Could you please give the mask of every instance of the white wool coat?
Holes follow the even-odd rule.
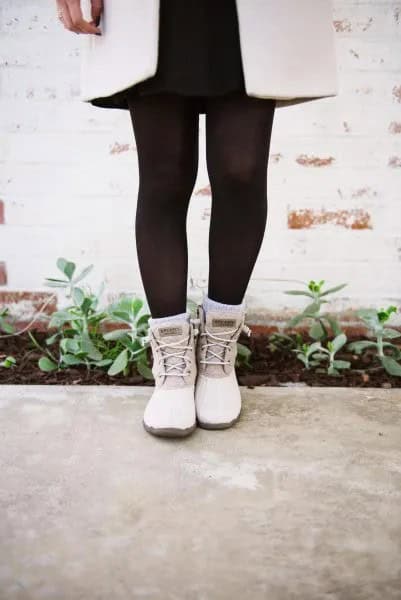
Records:
[[[339,88],[335,36],[332,14],[332,0],[235,0],[237,9],[241,54],[247,95],[263,98],[276,98],[276,108],[314,99],[338,95]],[[159,16],[159,0],[104,0],[104,12],[101,22],[102,36],[82,35],[81,99],[85,101],[114,94],[156,74],[158,59]],[[86,15],[90,14],[90,1],[84,0],[83,5]]]

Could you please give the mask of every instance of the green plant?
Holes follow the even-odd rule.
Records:
[[[3,307],[5,308],[0,308],[0,331],[6,334],[10,334],[14,333],[14,327],[6,320],[9,315],[9,311],[8,308]]]
[[[235,364],[235,367],[242,367],[240,366],[246,367],[251,369],[253,368],[249,361],[250,357],[252,353],[250,349],[245,345],[241,343],[237,342],[237,352]]]
[[[106,320],[110,323],[122,324],[122,327],[104,334],[103,336],[106,341],[117,341],[121,347],[121,350],[112,362],[107,373],[111,376],[117,375],[122,372],[126,374],[131,363],[135,363],[136,367],[140,374],[147,378],[152,379],[153,375],[148,363],[147,354],[148,339],[147,336],[149,327],[148,323],[150,315],[146,313],[141,314],[144,305],[142,299],[136,298],[122,297],[119,301],[108,308]]]
[[[7,356],[2,360],[0,360],[0,367],[7,368],[11,368],[15,366],[16,364],[16,360],[15,358],[11,356]]]
[[[305,284],[307,290],[289,290],[284,293],[291,295],[295,295],[306,296],[312,300],[301,313],[295,316],[288,322],[287,327],[293,328],[305,319],[311,319],[313,322],[309,330],[309,335],[313,340],[326,341],[329,337],[329,333],[328,328],[329,326],[336,337],[342,333],[338,321],[333,317],[328,314],[321,314],[322,305],[328,302],[325,297],[338,291],[344,288],[348,284],[341,284],[325,290],[323,288],[325,281],[323,280],[316,282],[312,280]]]
[[[341,370],[348,369],[352,366],[349,361],[340,360],[336,359],[336,355],[339,350],[344,347],[347,342],[347,336],[343,333],[334,338],[334,340],[327,342],[327,347],[320,346],[317,354],[315,354],[315,358],[320,361],[327,360],[327,374],[333,376],[339,376]],[[316,370],[320,372],[320,369]]]
[[[279,332],[275,332],[270,334],[268,340],[268,346],[269,350],[273,353],[279,351],[288,352],[294,349],[300,349],[302,345],[302,338],[301,334],[297,332],[297,333],[289,335]]]
[[[320,367],[323,362],[327,362],[327,369],[316,368],[317,372],[327,371],[327,374],[334,376],[340,375],[340,370],[349,369],[351,365],[351,362],[336,359],[337,352],[346,344],[347,340],[346,335],[341,333],[332,340],[327,342],[327,347],[322,346],[321,341],[310,344],[304,344],[299,348],[294,351],[298,359],[302,361],[306,368],[309,369],[312,367]]]
[[[371,348],[375,349],[378,359],[388,374],[395,376],[401,376],[401,366],[399,362],[401,358],[401,352],[400,348],[391,342],[385,341],[401,337],[401,333],[393,329],[385,326],[392,314],[397,312],[396,306],[390,306],[386,309],[377,310],[373,309],[361,309],[357,311],[357,314],[371,331],[376,340],[366,340],[353,342],[348,345],[348,349],[360,355],[364,350]],[[385,348],[390,354],[384,354]]]
[[[311,344],[304,343],[297,348],[292,350],[295,354],[298,359],[304,364],[305,368],[309,370],[313,366],[317,366],[320,364],[320,360],[315,359],[313,355],[321,348],[321,342],[315,342]]]
[[[146,350],[144,346],[144,337],[147,326],[147,315],[142,315],[139,319],[138,314],[142,307],[142,302],[138,299],[122,299],[118,304],[105,309],[100,309],[100,300],[103,289],[103,284],[95,295],[90,289],[78,286],[92,270],[92,264],[76,275],[76,263],[59,258],[56,265],[66,278],[47,278],[47,282],[49,286],[65,289],[66,297],[72,301],[70,305],[53,313],[48,324],[49,328],[57,330],[46,340],[46,349],[41,346],[31,333],[30,336],[35,346],[46,354],[40,358],[39,363],[41,370],[48,372],[70,367],[84,365],[88,367],[107,368],[110,376],[121,372],[128,373],[130,365],[135,362],[139,371],[148,378],[151,374],[147,368]],[[126,329],[103,334],[101,327],[106,321],[114,321],[126,323]],[[57,343],[57,352],[51,349]]]

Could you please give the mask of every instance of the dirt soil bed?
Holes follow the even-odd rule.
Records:
[[[241,366],[236,369],[239,383],[245,386],[273,386],[296,385],[340,387],[370,387],[401,388],[401,378],[388,375],[375,358],[374,353],[367,351],[359,357],[347,352],[339,353],[337,358],[350,361],[353,369],[344,371],[340,377],[334,377],[326,374],[304,369],[302,363],[289,351],[272,349],[268,335],[255,334],[248,338],[242,335],[239,341],[251,349],[250,367]],[[34,348],[28,335],[0,339],[0,361],[9,355],[17,359],[17,365],[12,368],[0,368],[0,384],[9,384],[24,385],[28,384],[109,385],[153,385],[153,381],[147,380],[134,371],[130,375],[111,377],[104,371],[97,369],[88,370],[84,367],[64,369],[58,372],[44,373],[39,368],[37,363],[42,354]],[[47,335],[36,331],[35,337],[42,344]]]

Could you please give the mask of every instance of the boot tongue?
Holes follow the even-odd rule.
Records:
[[[183,356],[187,350],[184,353],[184,348],[188,343],[190,328],[190,324],[186,320],[179,323],[161,324],[152,328],[154,335],[163,347],[161,350],[164,357],[164,371],[172,374],[168,376],[169,384],[183,383],[183,378],[177,374],[186,368]],[[169,354],[174,354],[178,353],[183,357],[175,356],[168,357]],[[175,346],[168,346],[166,345],[174,342]]]
[[[217,311],[209,310],[206,314],[206,325],[208,332],[215,333],[225,339],[231,339],[235,333],[235,331],[241,323],[243,314],[235,311]],[[226,331],[231,331],[231,334],[225,334]]]

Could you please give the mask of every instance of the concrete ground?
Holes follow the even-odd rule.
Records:
[[[1,464],[0,497],[0,600],[118,600],[122,599],[243,600],[401,600],[401,390],[360,390],[305,388],[242,388],[244,400],[243,417],[233,429],[222,431],[197,430],[191,437],[180,441],[154,438],[142,429],[142,412],[152,388],[75,387],[4,387],[0,389]]]

